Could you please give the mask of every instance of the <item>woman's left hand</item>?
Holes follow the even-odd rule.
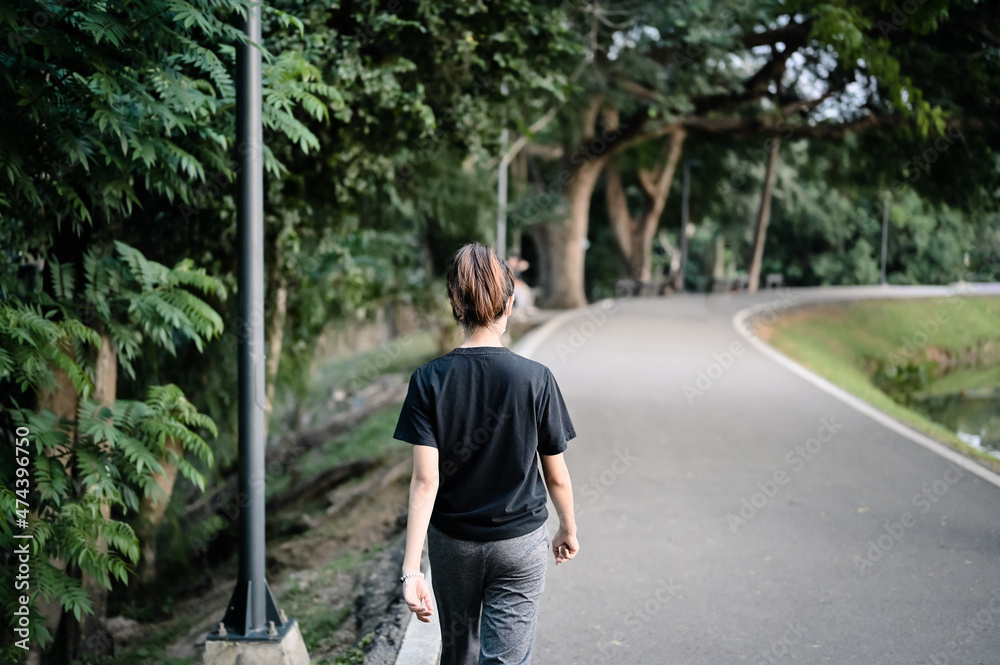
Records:
[[[403,591],[405,600],[410,611],[416,614],[419,621],[426,623],[431,623],[430,617],[433,615],[433,607],[431,599],[431,591],[430,586],[424,578],[420,577],[410,578],[410,583],[405,585]]]

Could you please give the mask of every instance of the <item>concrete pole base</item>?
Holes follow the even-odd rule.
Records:
[[[232,641],[220,639],[206,640],[203,665],[310,665],[310,659],[297,622],[293,618],[292,623],[281,641],[249,640]]]

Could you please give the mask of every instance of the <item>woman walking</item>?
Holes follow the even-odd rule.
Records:
[[[571,482],[562,452],[576,435],[554,377],[545,366],[513,353],[500,343],[513,304],[514,280],[511,270],[488,248],[478,243],[464,246],[454,255],[446,284],[454,316],[464,329],[464,344],[414,371],[393,437],[413,444],[414,466],[410,489],[406,545],[401,577],[406,603],[422,622],[430,622],[433,612],[429,586],[420,572],[421,553],[426,535],[442,636],[442,665],[527,665],[531,660],[540,596],[543,589],[550,543],[557,565],[572,559],[578,551]],[[560,519],[559,531],[550,542],[547,528],[546,487]]]

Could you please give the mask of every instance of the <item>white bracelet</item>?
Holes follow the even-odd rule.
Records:
[[[408,578],[413,577],[419,577],[423,578],[424,574],[421,572],[415,572],[413,573],[408,573],[401,576],[400,582],[405,583]]]

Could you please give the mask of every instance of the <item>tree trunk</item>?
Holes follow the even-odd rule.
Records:
[[[554,308],[570,308],[583,306],[587,303],[584,288],[584,256],[587,234],[590,200],[597,178],[610,158],[631,146],[663,136],[681,129],[681,125],[665,125],[651,132],[634,131],[626,137],[621,136],[630,129],[620,130],[616,110],[605,105],[603,97],[598,95],[591,98],[589,106],[583,114],[582,141],[586,148],[583,152],[570,156],[568,150],[563,153],[570,163],[580,165],[569,173],[569,183],[563,194],[570,210],[560,232],[551,233],[552,242],[545,248],[540,247],[540,251],[550,251],[552,286],[547,305]],[[598,141],[596,130],[598,116],[603,118],[604,131]],[[581,156],[585,161],[579,162]]]
[[[280,364],[280,358],[282,350],[284,329],[287,313],[287,287],[283,277],[279,275],[276,296],[275,311],[272,318],[268,353],[266,361],[266,396],[265,403],[267,420],[270,420],[273,409],[273,403],[277,374]]]
[[[671,133],[666,161],[656,175],[648,174],[645,178],[640,171],[640,179],[651,203],[645,215],[641,221],[633,251],[641,254],[638,260],[633,259],[634,269],[639,269],[640,281],[649,281],[651,277],[650,273],[652,245],[669,193],[679,160],[686,134],[683,128],[678,128]]]
[[[171,452],[179,456],[183,454],[182,445],[175,439],[171,437],[165,441],[165,453],[159,461],[165,473],[155,475],[154,479],[158,491],[154,491],[150,496],[144,496],[141,501],[138,522],[139,526],[138,533],[141,551],[140,581],[146,586],[156,578],[156,535],[170,502],[178,470],[177,466],[169,460]]]
[[[52,390],[40,390],[37,396],[37,406],[39,411],[48,410],[53,412],[59,421],[75,422],[77,416],[78,400],[79,396],[68,374],[60,369],[54,369],[57,386]],[[63,615],[63,609],[60,599],[50,599],[37,597],[38,609],[44,618],[47,628],[53,636],[57,635]],[[76,426],[65,425],[68,438],[68,445],[57,450],[46,449],[45,454],[49,457],[57,457],[65,468],[67,475],[72,476],[72,447],[76,440],[77,430]],[[40,650],[34,649],[28,652],[27,665],[36,665],[43,660]],[[50,564],[60,570],[66,571],[66,562],[56,558],[50,558]],[[67,659],[71,656],[68,645],[63,645],[66,649]],[[51,644],[50,650],[57,645]]]
[[[725,277],[726,272],[725,257],[725,238],[721,233],[716,236],[713,260],[713,269],[712,274],[713,280],[720,280]]]
[[[780,138],[773,138],[771,142],[764,180],[764,187],[756,222],[753,255],[750,267],[748,289],[750,293],[756,293],[759,287],[760,275],[767,229],[769,221],[776,165],[780,148]]]
[[[54,373],[57,384],[53,391],[39,390],[37,397],[37,406],[39,411],[48,410],[53,412],[57,418],[57,422],[67,421],[62,423],[69,439],[68,447],[61,447],[57,449],[46,449],[46,455],[50,457],[57,457],[66,469],[67,473],[72,474],[71,454],[71,448],[76,439],[77,433],[76,422],[79,396],[73,383],[68,374],[64,370],[55,368]],[[71,353],[72,349],[63,349]]]
[[[562,225],[552,225],[548,233],[552,284],[552,291],[546,303],[549,308],[566,309],[587,306],[584,284],[585,245],[587,238],[590,202],[594,186],[607,158],[601,155],[585,163],[578,169],[566,190],[565,195],[569,205],[569,214]]]
[[[111,638],[106,628],[107,589],[98,581],[85,572],[81,572],[81,583],[91,602],[93,613],[82,617],[79,631],[75,633],[78,637],[79,643],[73,646],[76,653],[104,656],[112,654]],[[117,358],[111,346],[109,337],[102,332],[101,341],[95,364],[95,399],[102,405],[114,408],[117,386]],[[109,503],[102,503],[100,509],[102,517],[105,521],[110,520],[111,508]],[[96,545],[99,552],[106,553],[108,546],[103,536],[99,534]]]
[[[576,167],[563,192],[569,211],[564,222],[560,224],[548,224],[546,230],[536,236],[541,242],[537,243],[544,269],[543,280],[544,305],[558,309],[567,309],[586,306],[587,302],[584,285],[584,270],[590,200],[596,181],[610,154],[607,150],[601,154],[593,154],[589,148],[581,154],[587,159]],[[595,135],[597,120],[601,112],[604,99],[602,95],[594,95],[582,115],[581,143],[589,146]]]
[[[682,128],[677,128],[671,134],[665,161],[656,171],[638,170],[638,177],[646,200],[644,214],[638,219],[631,217],[616,158],[610,160],[605,169],[606,197],[608,213],[617,243],[629,268],[629,274],[632,279],[641,282],[649,282],[651,278],[651,263],[652,245],[669,193],[686,134]]]

